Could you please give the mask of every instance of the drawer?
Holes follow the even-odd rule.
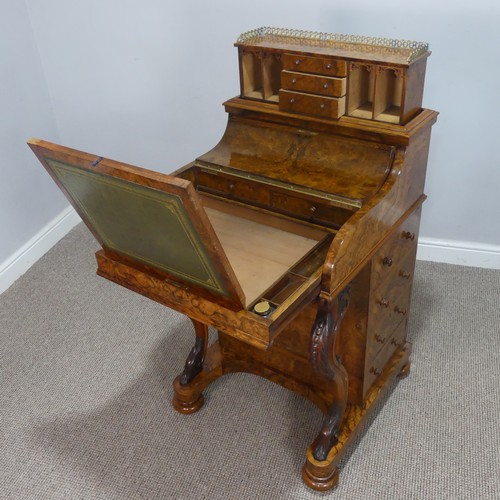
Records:
[[[318,74],[322,75],[343,77],[347,76],[347,66],[346,61],[334,59],[299,55],[289,54],[284,54],[282,59],[283,63],[283,69],[301,72]]]
[[[337,98],[319,96],[291,91],[279,90],[279,107],[281,111],[306,114],[315,115],[327,118],[338,118],[345,114],[345,97]]]
[[[364,387],[365,396],[367,391],[381,374],[388,361],[397,350],[402,347],[405,341],[406,333],[406,323],[402,323],[388,340],[386,344],[378,354],[375,359],[371,359],[367,358],[365,366]]]
[[[330,227],[339,227],[343,225],[352,212],[335,206],[324,205],[307,199],[290,196],[284,193],[273,192],[271,202],[273,209],[287,215],[291,215],[298,218]]]
[[[379,250],[372,259],[372,283],[380,283],[393,273],[399,273],[409,281],[412,281],[417,245],[421,209],[419,209],[405,220],[389,239]],[[411,260],[406,258],[411,255]]]
[[[248,201],[268,206],[270,205],[270,192],[259,184],[245,181],[220,174],[216,172],[210,172],[201,170],[198,174],[198,180],[197,189],[202,192],[206,192],[214,194],[225,195],[226,197]]]
[[[334,97],[343,97],[346,93],[346,78],[339,78],[322,76],[318,76],[290,71],[281,71],[281,87],[286,90],[306,92]]]

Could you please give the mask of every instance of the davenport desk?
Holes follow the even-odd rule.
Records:
[[[218,146],[169,176],[34,139],[28,143],[102,246],[96,255],[98,274],[184,314],[194,323],[195,341],[181,374],[173,381],[173,407],[182,414],[196,412],[203,404],[203,390],[218,377],[233,372],[247,372],[264,377],[308,398],[326,414],[319,433],[307,451],[302,476],[307,485],[318,490],[330,489],[338,482],[338,462],[394,378],[408,374],[410,349],[406,336],[430,135],[438,113],[421,108],[428,46],[423,43],[266,28],[242,34],[236,44],[239,56],[241,95],[224,103],[228,116],[228,126]],[[208,347],[208,326],[218,330],[218,340]]]

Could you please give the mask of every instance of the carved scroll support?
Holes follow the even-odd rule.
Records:
[[[180,377],[180,385],[185,386],[188,384],[202,371],[208,343],[208,326],[192,319],[195,329],[196,338],[195,343],[186,360],[184,370]]]
[[[330,451],[337,443],[347,403],[348,391],[348,375],[336,353],[336,338],[347,309],[351,292],[351,286],[347,285],[334,299],[321,295],[319,299],[318,309],[311,333],[310,342],[310,361],[317,375],[326,379],[331,382],[335,397],[325,418],[320,432],[311,446],[312,456],[316,462],[325,462]],[[338,480],[338,471],[336,467],[320,466],[313,464],[309,460],[304,464],[303,475],[304,481],[312,488],[318,490],[326,490],[334,486]]]
[[[192,319],[194,325],[196,337],[194,346],[191,350],[186,360],[183,372],[174,380],[174,394],[173,404],[174,408],[181,413],[193,413],[199,410],[203,404],[204,400],[201,391],[196,390],[190,385],[202,371],[207,351],[208,339],[208,326]]]
[[[316,440],[313,455],[316,460],[321,461],[325,460],[332,446],[337,443],[341,424],[347,402],[348,382],[347,373],[336,353],[335,347],[337,334],[349,303],[351,287],[349,285],[332,300],[320,296],[318,310],[311,334],[310,349],[310,361],[317,374],[331,380],[335,387],[336,396],[324,421],[322,429]]]

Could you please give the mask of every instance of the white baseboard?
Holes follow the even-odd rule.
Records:
[[[53,219],[24,245],[6,260],[0,264],[0,294],[6,290],[36,262],[74,227],[82,220],[71,206],[70,206]]]
[[[418,246],[417,259],[421,260],[484,268],[500,269],[500,246],[471,242],[448,240],[444,240],[432,238],[420,238]]]

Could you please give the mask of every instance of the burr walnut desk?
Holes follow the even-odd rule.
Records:
[[[428,45],[422,43],[263,28],[243,34],[238,40],[241,95],[224,103],[229,116],[226,132],[216,147],[169,176],[33,139],[29,145],[103,247],[96,255],[99,275],[185,314],[194,322],[195,342],[181,374],[174,380],[173,406],[181,413],[197,412],[203,404],[203,390],[215,379],[230,372],[248,372],[264,377],[308,398],[324,412],[325,419],[316,439],[307,451],[302,476],[307,486],[326,491],[338,482],[338,463],[357,432],[395,377],[408,374],[410,350],[406,335],[430,134],[438,113],[421,108]],[[218,340],[207,349],[208,325],[218,329]]]

